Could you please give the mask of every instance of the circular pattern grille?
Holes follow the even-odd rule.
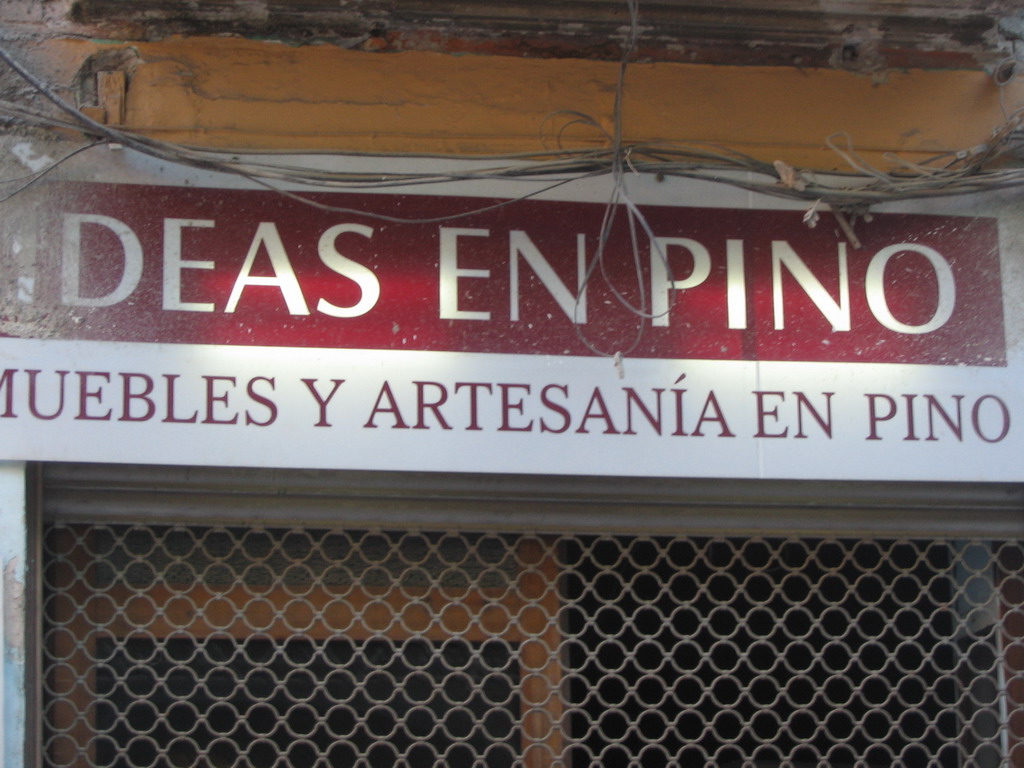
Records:
[[[563,535],[210,527],[54,525],[44,534],[44,752],[47,766],[388,766],[801,766],[991,766],[1024,764],[1024,548],[1020,542]]]

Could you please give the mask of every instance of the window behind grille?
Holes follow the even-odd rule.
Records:
[[[516,725],[519,711],[518,672],[510,647],[496,642],[476,646],[455,640],[439,645],[413,639],[397,645],[381,638],[357,643],[341,638],[318,643],[300,636],[280,643],[256,635],[248,638],[210,637],[204,641],[176,636],[160,643],[148,638],[132,638],[119,642],[107,637],[98,642],[96,729],[96,764],[124,768],[141,765],[193,766],[204,761],[214,765],[273,768],[284,754],[292,765],[314,765],[323,757],[331,765],[355,765],[362,755],[371,768],[392,768],[398,752],[418,764],[431,764],[442,754],[448,767],[471,768],[477,755],[488,754],[488,766],[511,766],[520,740]]]
[[[44,743],[47,766],[315,765],[502,766],[822,765],[995,766],[1021,763],[1021,647],[1024,547],[1019,541],[893,538],[704,536],[495,532],[53,523],[44,534]]]

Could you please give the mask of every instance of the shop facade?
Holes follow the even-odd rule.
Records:
[[[499,64],[419,54],[388,61],[395,91],[419,88],[424,111],[400,98],[351,99],[350,130],[422,118],[383,138],[361,129],[377,154],[316,153],[331,141],[309,125],[344,104],[310,98],[302,77],[329,60],[381,78],[362,52],[282,51],[267,42],[182,39],[134,46],[83,42],[92,60],[126,75],[120,118],[108,90],[88,148],[12,197],[3,209],[5,302],[0,375],[4,585],[4,764],[52,766],[573,766],[806,765],[1007,766],[1024,764],[1024,576],[1023,221],[1016,187],[844,205],[799,199],[804,189],[840,189],[845,183],[776,163],[772,188],[736,166],[686,173],[639,141],[623,152],[623,93],[603,139],[600,120],[573,112],[557,139],[612,147],[603,173],[558,146],[541,160],[510,155],[517,117],[502,140],[502,83],[571,81],[550,91],[602,77],[613,92],[617,67],[600,62]],[[893,74],[893,89],[846,72],[812,73],[806,105],[842,81],[836,105],[855,94],[896,115],[900,99],[940,77],[949,99],[978,104],[975,122],[998,118],[1015,85],[957,72]],[[649,94],[634,103],[645,139],[681,116]],[[648,65],[636,87],[699,81],[689,64]],[[75,44],[50,40],[33,51],[58,73],[85,58]],[[488,83],[489,95],[456,126],[443,124],[446,103],[479,99],[465,85]],[[53,146],[14,136],[4,146],[23,163],[53,151]],[[294,133],[275,102],[275,83],[295,83]],[[477,158],[400,153],[475,142]],[[918,159],[961,127],[944,125],[910,152]],[[755,71],[771,91],[785,93],[795,74]],[[243,121],[225,105],[215,89],[255,103]],[[700,73],[729,89],[730,68]],[[207,153],[243,136],[239,151]],[[428,96],[448,71],[446,96]]]

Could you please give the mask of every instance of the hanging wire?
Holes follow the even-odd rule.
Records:
[[[399,156],[411,160],[471,161],[494,163],[486,166],[443,171],[355,172],[306,167],[273,161],[275,155],[295,155],[295,151],[269,150],[220,150],[162,141],[132,131],[104,126],[72,106],[1,47],[0,59],[60,111],[57,116],[23,104],[0,100],[0,112],[26,125],[73,131],[89,139],[89,147],[113,143],[161,160],[197,169],[239,176],[279,191],[277,183],[340,190],[377,189],[412,185],[500,180],[548,181],[554,184],[602,175],[615,175],[629,157],[628,169],[640,175],[696,179],[731,186],[761,194],[812,203],[819,200],[832,207],[869,206],[892,201],[942,197],[1016,188],[1024,185],[1024,169],[1004,166],[1007,157],[1024,148],[1021,110],[1007,111],[1006,119],[979,153],[976,147],[939,154],[913,164],[888,154],[885,159],[898,167],[889,171],[876,168],[855,152],[852,139],[839,133],[825,142],[850,170],[796,169],[805,183],[797,187],[785,184],[772,163],[761,161],[733,148],[707,143],[624,143],[621,131],[621,109],[617,110],[618,139],[605,133],[610,145],[602,148],[568,149],[561,146],[561,138],[572,125],[599,126],[594,117],[574,112],[559,112],[553,117],[570,118],[559,127],[557,146],[534,152],[480,155],[410,153]],[[340,158],[395,158],[394,153],[354,152],[305,152],[313,156],[326,154]],[[996,81],[1002,93],[1015,76],[998,69]],[[318,202],[299,194],[300,201],[316,206]],[[621,108],[621,95],[617,87],[616,99]]]
[[[11,184],[20,184],[0,197],[0,203],[5,202],[19,194],[38,182],[50,173],[74,157],[96,146],[98,142],[93,143],[81,146],[70,151],[55,161],[51,161],[48,165],[38,171],[23,176],[4,179],[0,179],[0,185]]]
[[[623,376],[623,359],[637,348],[646,330],[646,321],[658,316],[652,313],[644,278],[637,227],[641,227],[647,236],[653,252],[660,258],[669,277],[670,290],[675,290],[671,276],[671,267],[644,215],[629,197],[625,182],[627,166],[633,174],[638,172],[630,157],[634,147],[625,147],[623,141],[623,104],[627,69],[632,58],[639,35],[639,0],[626,0],[629,22],[618,73],[613,110],[613,134],[609,137],[612,149],[611,166],[612,190],[605,209],[597,247],[589,263],[576,303],[577,307],[597,268],[604,282],[617,302],[638,319],[635,335],[627,346],[616,345],[604,349],[587,336],[580,324],[574,324],[577,336],[590,351],[598,355],[613,358],[619,377]],[[610,274],[606,263],[607,247],[616,217],[621,210],[625,212],[638,302],[634,303],[615,283]]]
[[[635,236],[635,223],[630,212],[628,221],[632,247],[637,290],[640,298],[640,307],[635,307],[615,284],[608,273],[606,261],[606,252],[616,216],[627,196],[623,176],[624,172],[623,151],[623,100],[626,74],[639,32],[639,15],[638,0],[626,0],[629,22],[623,44],[613,107],[613,131],[610,137],[611,149],[611,172],[612,188],[604,213],[597,246],[593,255],[590,259],[581,290],[577,298],[578,304],[598,267],[604,282],[618,303],[638,317],[634,337],[624,351],[619,344],[610,349],[603,349],[589,338],[580,324],[573,324],[578,338],[592,352],[601,356],[612,357],[619,361],[638,346],[645,332],[643,317],[646,313],[646,293],[644,289],[643,274],[638,257],[638,247]]]

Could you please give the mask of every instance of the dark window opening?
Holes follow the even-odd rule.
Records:
[[[498,641],[477,646],[453,639],[436,648],[422,639],[391,643],[381,638],[358,643],[339,638],[319,643],[301,637],[278,643],[264,638],[209,637],[202,641],[179,636],[158,642],[148,638],[102,639],[97,642],[97,718],[96,765],[116,768],[147,766],[182,768],[191,766],[269,768],[282,765],[313,766],[321,754],[331,766],[353,766],[361,754],[370,768],[393,768],[400,755],[408,755],[413,765],[432,765],[439,754],[454,768],[474,768],[477,755],[484,755],[487,768],[513,766],[518,745],[518,670],[511,647]]]

